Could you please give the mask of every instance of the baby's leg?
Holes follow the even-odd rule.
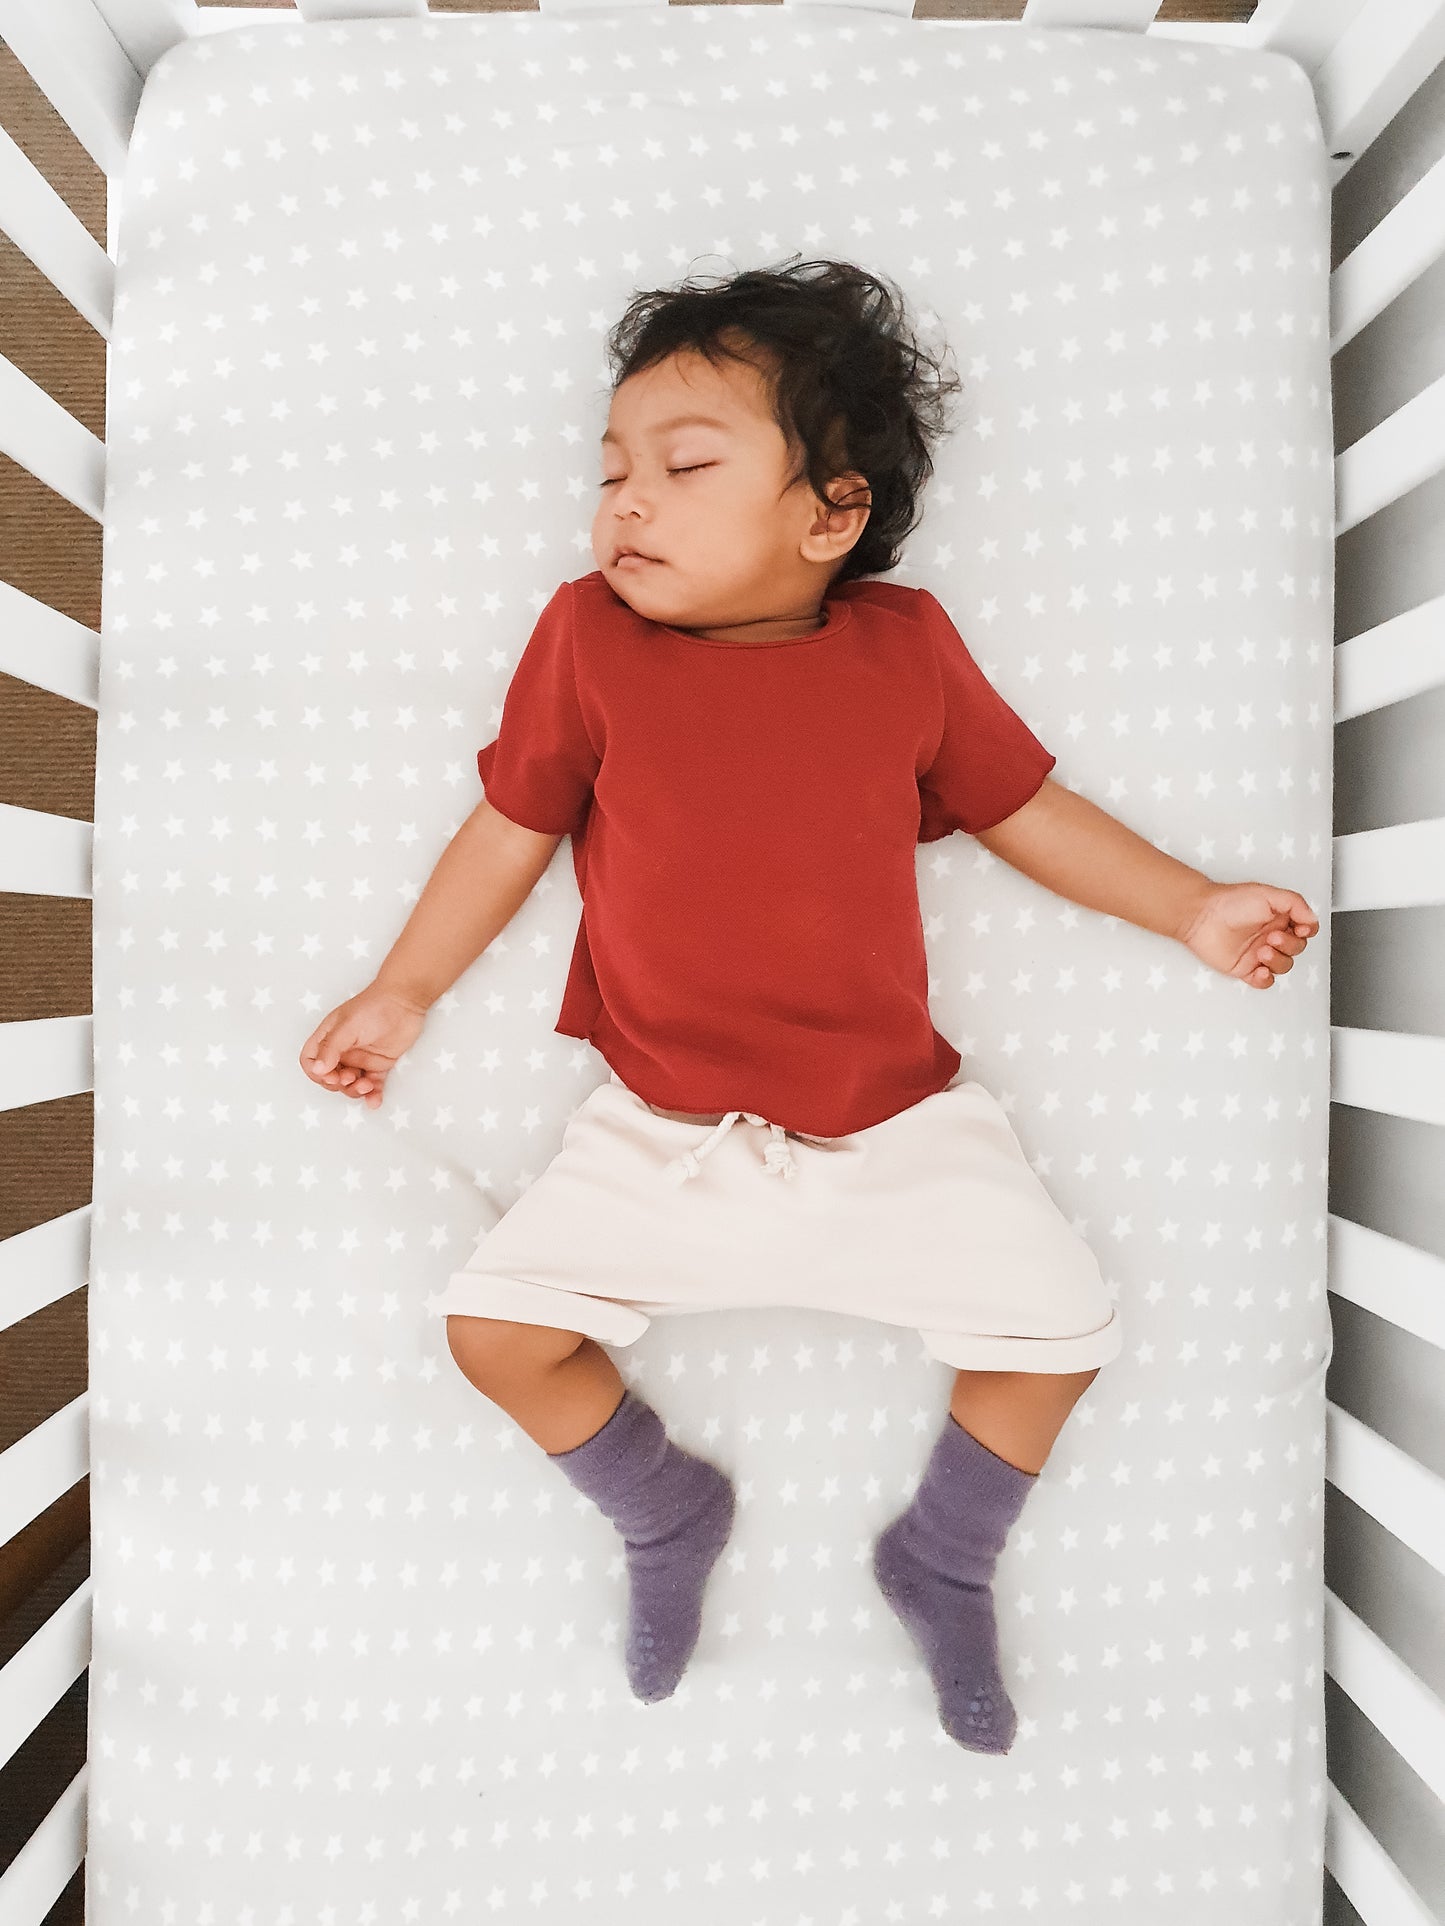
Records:
[[[1020,1470],[1037,1475],[1073,1407],[1098,1374],[1097,1368],[1068,1374],[1017,1371],[957,1370],[950,1408],[952,1416],[982,1444]]]
[[[731,1482],[719,1468],[680,1449],[668,1436],[656,1411],[627,1389],[601,1345],[576,1333],[457,1314],[447,1318],[448,1341],[458,1365],[474,1384],[515,1418],[580,1492],[592,1499],[622,1534],[629,1573],[629,1618],[624,1661],[634,1696],[649,1702],[668,1697],[675,1689],[697,1642],[705,1583],[730,1534],[736,1502]]]
[[[605,1350],[594,1340],[573,1331],[482,1317],[451,1315],[445,1319],[449,1347],[460,1370],[477,1389],[508,1413],[546,1453],[567,1451],[593,1436],[617,1410],[624,1392],[623,1381]]]
[[[883,1595],[921,1650],[932,1679],[941,1723],[950,1736],[970,1750],[1003,1754],[1011,1748],[1018,1720],[1001,1679],[992,1580],[997,1558],[1066,1417],[1097,1371],[1059,1374],[959,1370],[949,1414],[910,1506],[875,1541],[873,1567]]]

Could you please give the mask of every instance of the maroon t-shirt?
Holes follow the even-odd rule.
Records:
[[[799,638],[752,645],[710,641],[639,616],[596,571],[560,587],[541,615],[508,686],[498,736],[477,754],[487,800],[507,818],[541,833],[569,834],[583,907],[556,1033],[588,1040],[634,1092],[656,1106],[700,1115],[747,1109],[806,1135],[839,1136],[873,1125],[949,1085],[963,1058],[931,1023],[915,847],[958,830],[983,831],[1015,812],[1038,791],[1056,760],[984,677],[940,604],[929,592],[875,579],[841,583],[827,594],[822,627]]]

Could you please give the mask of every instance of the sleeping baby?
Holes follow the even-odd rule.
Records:
[[[556,1156],[488,1232],[434,1304],[460,1372],[519,1425],[621,1533],[628,1573],[627,1680],[645,1702],[673,1693],[697,1644],[705,1586],[734,1524],[734,1487],[722,1469],[678,1447],[654,1408],[625,1385],[606,1347],[632,1344],[655,1315],[766,1305],[822,1308],[912,1330],[954,1375],[948,1414],[909,1505],[872,1542],[872,1575],[928,1669],[942,1729],[969,1751],[1007,1753],[1018,1722],[1001,1677],[992,1581],[998,1556],[1070,1411],[1123,1338],[1098,1262],[1037,1177],[1003,1109],[931,1022],[915,848],[960,830],[1049,891],[1167,938],[1249,988],[1270,989],[1319,927],[1304,897],[1279,884],[1217,882],[1165,853],[1050,775],[1056,760],[987,680],[934,595],[887,580],[914,526],[957,378],[917,337],[896,287],[852,264],[813,260],[637,294],[608,340],[613,377],[588,575],[562,585],[543,610],[509,683],[497,736],[477,757],[485,797],[448,845],[373,983],[322,1019],[300,1056],[314,1082],[374,1107],[433,1004],[511,921],[568,835],[583,907],[556,1032],[590,1041],[611,1070],[571,1116]]]

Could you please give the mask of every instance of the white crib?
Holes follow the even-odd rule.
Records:
[[[1342,1729],[1370,1736],[1332,1760],[1326,1866],[1365,1926],[1422,1926],[1445,1916],[1445,1646],[1445,1425],[1445,1173],[1438,1147],[1445,1120],[1445,922],[1445,814],[1400,821],[1399,768],[1439,769],[1439,700],[1445,681],[1445,591],[1439,523],[1445,499],[1445,373],[1439,373],[1439,278],[1431,333],[1410,298],[1445,258],[1445,117],[1436,80],[1445,51],[1445,0],[1263,0],[1246,27],[1158,23],[1158,0],[1026,0],[1024,28],[1104,27],[1280,50],[1310,74],[1352,243],[1332,274],[1332,353],[1342,353],[1335,397],[1371,424],[1339,452],[1335,465],[1339,617],[1336,677],[1339,767],[1386,824],[1335,837],[1334,908],[1356,917],[1345,981],[1351,1021],[1334,1026],[1331,1093],[1354,1154],[1335,1171],[1349,1209],[1330,1218],[1330,1289],[1347,1322],[1334,1367],[1348,1375],[1353,1408],[1330,1404],[1327,1466],[1337,1523],[1332,1550],[1341,1586],[1372,1602],[1368,1619],[1329,1589],[1325,1647]],[[119,182],[144,75],[183,37],[295,23],[286,11],[196,7],[193,0],[0,0],[0,32],[111,183],[112,254]],[[110,337],[113,263],[7,136],[0,135],[0,219],[11,238],[102,336]],[[0,360],[0,448],[38,479],[99,522],[105,490],[105,447],[14,366]],[[90,1582],[85,1583],[0,1674],[0,1758],[10,1758],[89,1663]],[[97,636],[0,582],[0,669],[77,703],[96,705]],[[87,1474],[87,1398],[82,1394],[0,1457],[0,1540],[8,1541]],[[89,827],[38,812],[0,805],[0,890],[82,898],[91,892]],[[82,1209],[10,1239],[0,1251],[0,1316],[8,1326],[87,1284],[88,1211]],[[87,1784],[83,1769],[0,1882],[0,1926],[39,1926],[84,1857]],[[0,1105],[15,1109],[91,1088],[89,1018],[10,1023],[0,1041]],[[1416,1245],[1368,1226],[1386,1208],[1403,1171],[1434,1207]],[[425,1],[300,0],[305,21],[426,13]],[[1401,1655],[1428,1647],[1433,1628],[1436,1677],[1426,1679]],[[1394,1436],[1419,1440],[1408,1452],[1368,1420],[1389,1401]],[[910,0],[871,0],[885,12],[911,13]]]

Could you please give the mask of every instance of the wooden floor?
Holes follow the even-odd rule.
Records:
[[[6,581],[94,629],[99,629],[101,531],[90,519],[0,455],[0,565]],[[0,233],[0,351],[100,438],[104,435],[104,343]],[[0,801],[89,821],[93,810],[95,716],[87,709],[0,674]],[[90,1010],[90,903],[0,894],[0,1021],[84,1014]],[[91,1192],[91,1100],[87,1094],[0,1113],[0,1236],[7,1236],[85,1204]],[[0,1333],[0,1449],[10,1444],[82,1391],[87,1377],[84,1291]],[[0,1554],[0,1664],[7,1660],[85,1577],[89,1567],[87,1483],[80,1484]],[[0,43],[0,124],[67,202],[98,242],[106,245],[105,180],[7,47]],[[0,1870],[6,1866],[77,1771],[85,1756],[86,1683],[84,1676],[0,1773]],[[1164,0],[1161,21],[1243,22],[1253,16],[1255,0]],[[1023,0],[918,0],[920,16],[985,20],[1018,19]],[[81,1874],[77,1874],[46,1926],[75,1926],[81,1918]],[[494,10],[494,1],[432,0],[435,13]],[[285,5],[287,0],[240,0],[240,4]]]

